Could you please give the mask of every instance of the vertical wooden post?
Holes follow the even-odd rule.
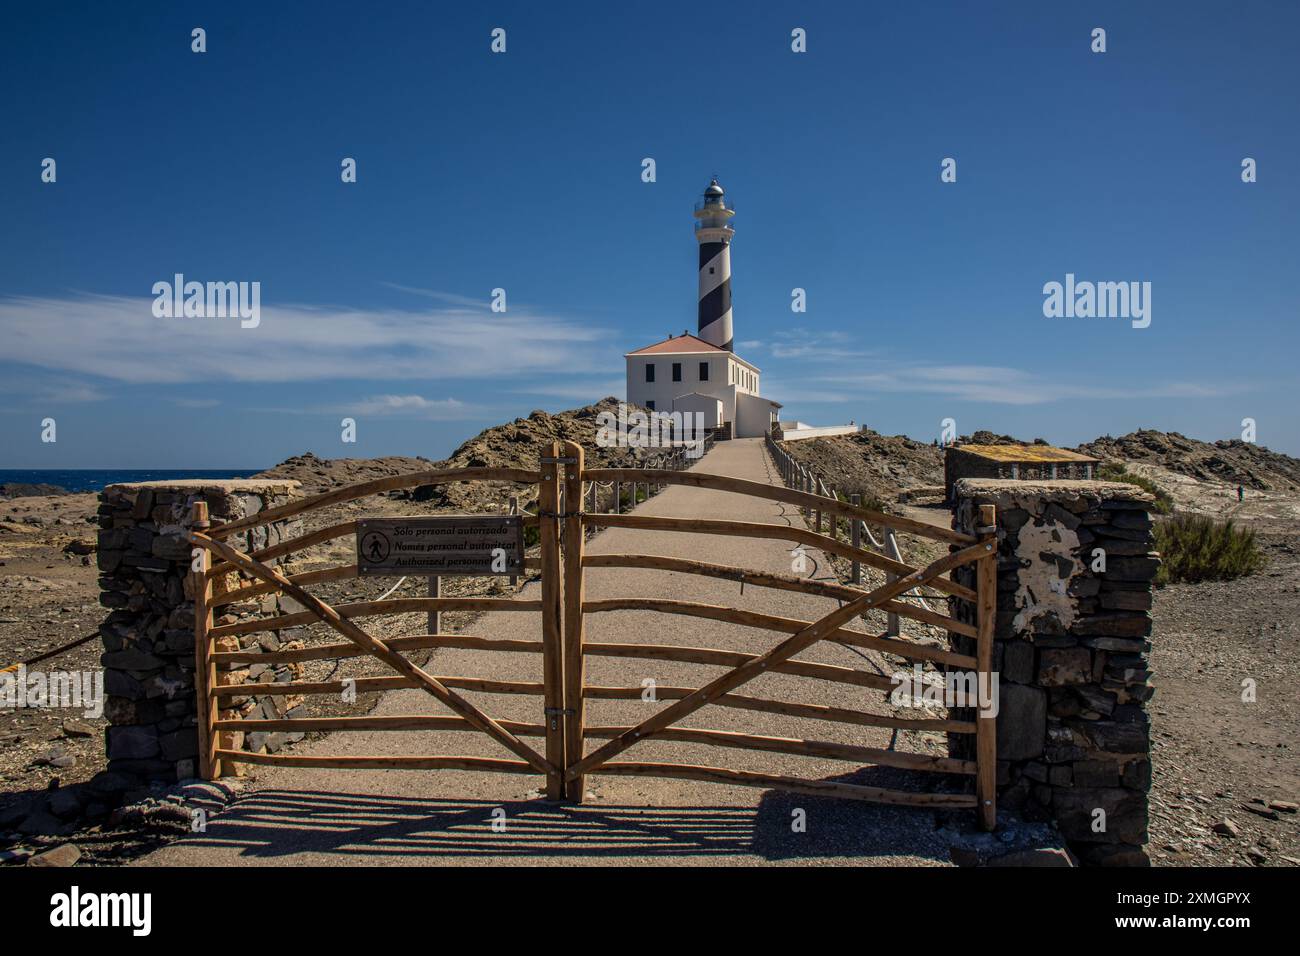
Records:
[[[428,611],[427,620],[427,634],[432,635],[439,635],[441,611]],[[441,580],[439,575],[433,575],[428,578],[427,593],[428,598],[441,598]]]
[[[585,547],[584,523],[581,515],[572,513],[576,509],[565,509],[571,512],[565,519],[564,578],[564,643],[563,656],[564,686],[563,705],[566,717],[565,748],[566,766],[580,760],[583,755],[583,741],[585,720],[584,699],[585,669],[584,649],[585,629],[583,612],[584,588],[583,556]],[[575,463],[565,466],[566,500],[580,500],[585,453],[581,445],[566,441],[564,455],[575,459]],[[581,777],[565,782],[565,797],[570,801],[582,803],[585,792],[585,778]]]
[[[620,481],[616,480],[612,483],[613,498],[611,511],[615,514],[621,513],[621,499],[622,485]]]
[[[893,528],[884,528],[886,546],[885,551],[887,557],[901,562],[902,558]],[[901,633],[901,626],[900,617],[897,613],[889,612],[887,616],[887,636],[898,637]],[[897,579],[897,575],[887,574],[887,582],[891,583]]]
[[[545,757],[557,770],[546,775],[546,799],[559,801],[563,796],[564,734],[562,615],[562,565],[559,516],[562,512],[562,482],[565,470],[554,459],[561,457],[561,443],[553,442],[550,447],[550,461],[542,461],[538,498],[542,587],[542,620],[545,744]]]
[[[997,556],[996,509],[994,505],[981,505],[980,510],[980,541],[991,545],[991,552],[976,562],[977,578],[977,686],[981,692],[991,692],[991,672],[997,601]],[[982,707],[977,711],[976,728],[976,790],[981,827],[991,831],[996,825],[996,720]]]
[[[855,516],[851,519],[850,528],[850,536],[852,548],[861,548],[861,520]],[[855,559],[851,565],[851,583],[858,585],[862,583],[861,563]],[[861,502],[861,494],[850,494],[850,500],[853,505],[860,506]]]
[[[819,497],[824,496],[825,488],[819,477],[813,477],[812,482],[812,489],[814,494]],[[817,508],[815,512],[815,529],[817,533],[821,533],[822,527],[823,512],[821,508]]]
[[[517,495],[511,495],[508,499],[508,513],[511,515],[519,515],[519,500]],[[519,578],[516,574],[509,577],[509,583],[512,588],[518,586]]]
[[[212,656],[214,649],[210,631],[213,626],[212,597],[214,587],[206,575],[211,566],[211,553],[206,549],[195,546],[196,555],[192,551],[191,576],[194,604],[195,640],[195,683],[199,761],[199,774],[202,779],[213,780],[222,776],[222,761],[213,755],[218,746],[218,736],[215,727],[219,703],[213,691],[218,681],[215,661]],[[207,502],[199,501],[193,504],[191,514],[191,526],[194,531],[205,532],[210,526]]]

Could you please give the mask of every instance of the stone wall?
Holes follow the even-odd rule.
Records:
[[[963,478],[955,485],[953,529],[974,534],[981,504],[996,505],[998,535],[998,600],[993,667],[999,674],[997,733],[999,806],[1031,819],[1053,820],[1085,864],[1144,864],[1147,838],[1147,793],[1151,780],[1150,727],[1144,704],[1152,695],[1148,665],[1153,579],[1159,564],[1152,538],[1151,497],[1132,485],[1080,480],[1037,482]],[[969,756],[974,737],[953,734],[950,744],[955,754]],[[974,568],[962,568],[955,578],[973,588]],[[954,647],[973,654],[972,640],[953,635]]]
[[[191,546],[181,534],[189,526],[192,503],[206,500],[213,524],[236,520],[284,503],[297,495],[297,482],[274,480],[183,481],[111,485],[100,497],[98,556],[102,604],[110,611],[100,630],[104,650],[108,777],[123,792],[158,783],[169,783],[196,776],[198,746],[196,705],[193,595],[190,576]],[[301,532],[298,521],[278,522],[232,536],[229,542],[244,551],[256,550]],[[295,700],[251,696],[231,699],[225,715],[279,716]],[[282,598],[270,596],[217,608],[219,624],[280,609]],[[296,674],[295,666],[269,667],[254,665],[229,672],[222,682],[289,680]],[[227,639],[223,650],[259,645],[268,650],[280,649],[282,635],[258,634]],[[225,746],[265,748],[268,742],[227,739]]]

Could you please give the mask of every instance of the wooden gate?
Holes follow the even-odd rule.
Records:
[[[560,647],[562,567],[557,522],[561,481],[554,456],[535,471],[512,468],[460,468],[414,473],[361,483],[260,512],[254,516],[215,526],[209,523],[206,503],[195,503],[190,540],[197,547],[193,575],[201,774],[210,780],[223,774],[223,764],[240,763],[363,769],[457,769],[545,774],[547,794],[558,800],[563,790],[563,728],[558,718],[562,688]],[[327,542],[357,536],[360,520],[341,522],[259,549],[239,550],[230,539],[274,522],[394,490],[467,481],[510,482],[536,486],[540,513],[522,517],[525,527],[539,528],[539,554],[525,565],[542,570],[541,600],[436,597],[385,599],[331,606],[306,590],[305,585],[356,578],[360,571],[355,563],[287,576],[269,562]],[[229,683],[223,679],[229,668],[257,663],[273,665],[355,657],[368,654],[392,668],[393,676],[356,678],[350,685],[357,693],[410,687],[421,688],[451,711],[451,715],[361,716],[271,719],[247,719],[221,713],[230,697],[338,694],[346,689],[345,681],[291,682],[264,684]],[[426,611],[431,619],[443,611],[540,612],[540,640],[521,650],[541,652],[541,672],[536,682],[498,681],[470,676],[436,676],[402,656],[402,652],[443,647],[497,650],[492,639],[435,633],[382,640],[355,623],[358,618]],[[516,759],[450,755],[406,756],[317,756],[251,753],[233,747],[235,733],[385,730],[403,731],[416,729],[478,731],[496,741]],[[240,635],[275,631],[320,622],[347,638],[346,642],[270,652],[229,647]],[[455,691],[541,695],[547,713],[557,718],[540,723],[498,721]],[[274,593],[289,597],[304,609],[300,612],[214,625],[214,608]],[[545,737],[543,754],[519,739],[524,735]]]
[[[390,478],[345,488],[209,529],[199,505],[192,539],[204,552],[194,580],[203,773],[216,777],[223,761],[298,765],[427,769],[450,768],[544,774],[548,798],[582,801],[585,775],[629,775],[709,781],[903,805],[977,809],[981,824],[991,829],[995,820],[995,733],[992,713],[981,707],[972,719],[905,717],[737,694],[744,685],[768,671],[854,684],[887,694],[896,685],[881,675],[795,658],[819,641],[872,650],[975,674],[978,687],[989,687],[996,594],[994,513],[984,508],[979,538],[789,488],[699,472],[636,468],[585,469],[582,447],[558,442],[538,472],[497,468],[455,469]],[[302,585],[356,575],[355,565],[287,576],[264,562],[319,542],[355,533],[355,522],[330,527],[250,554],[226,544],[231,535],[279,519],[396,488],[467,480],[537,483],[540,554],[528,563],[541,570],[541,600],[412,598],[331,607],[305,591]],[[222,697],[249,692],[247,685],[219,685],[218,665],[317,659],[371,654],[394,669],[396,677],[358,680],[358,689],[421,687],[453,712],[453,716],[355,717],[255,721],[218,718]],[[784,540],[820,549],[887,573],[887,581],[872,590],[657,554],[585,554],[586,532],[599,526]],[[415,728],[475,730],[494,739],[517,759],[451,756],[403,757],[319,757],[251,754],[221,746],[221,732],[243,730],[411,729]],[[616,759],[630,748],[649,739],[680,741],[719,748],[802,755],[956,775],[970,780],[969,792],[918,792],[709,766]],[[841,607],[814,620],[792,619],[732,608],[638,595],[589,602],[583,594],[588,569],[613,567],[667,570],[840,599]],[[585,511],[591,483],[642,483],[655,486],[678,484],[788,503],[831,518],[829,534],[787,525]],[[923,730],[974,736],[971,758],[941,757],[843,743],[680,726],[682,720],[708,706],[787,715],[835,724]],[[636,699],[643,688],[588,686],[584,663],[592,656],[665,660],[728,667],[725,673],[695,687],[658,687],[657,699],[671,702],[633,726],[588,727],[586,702],[597,699]],[[586,616],[623,610],[646,610],[699,617],[775,632],[780,639],[751,653],[661,644],[601,643],[586,640]],[[483,638],[429,635],[381,641],[352,622],[365,615],[454,609],[541,611],[540,647]],[[482,678],[434,676],[402,657],[400,651],[441,646],[542,653],[541,681],[524,688]],[[839,539],[838,519],[861,521],[943,542],[951,553],[922,567],[914,567]],[[274,653],[218,650],[213,643],[223,636],[292,626],[320,620],[347,638],[349,643]],[[930,647],[889,635],[875,635],[846,626],[873,608],[937,626],[972,642],[974,654]],[[213,627],[212,602],[274,592],[289,596],[305,609],[299,614]],[[498,721],[454,692],[458,689],[542,695],[545,720],[540,724]],[[924,585],[954,598],[959,611],[950,617],[909,603],[904,597]],[[212,583],[235,570],[256,581],[215,597]],[[333,693],[337,684],[284,684],[287,693]],[[973,588],[951,579],[947,573],[970,565]],[[544,736],[544,754],[521,742],[521,736]]]

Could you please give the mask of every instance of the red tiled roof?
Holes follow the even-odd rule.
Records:
[[[693,335],[684,334],[679,336],[669,338],[664,340],[628,353],[629,355],[642,354],[685,353],[708,352],[722,352],[727,351]]]

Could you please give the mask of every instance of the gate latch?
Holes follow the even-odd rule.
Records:
[[[564,464],[576,464],[577,460],[576,457],[540,457],[539,462],[543,464],[549,463]]]
[[[558,716],[572,716],[576,713],[574,709],[570,708],[549,708],[544,708],[544,714],[549,718],[550,724],[550,729],[554,730],[558,729]]]

